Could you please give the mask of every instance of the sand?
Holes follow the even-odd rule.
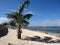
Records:
[[[14,29],[9,29],[9,33],[7,35],[0,38],[0,45],[10,45],[8,44],[15,45],[60,45],[60,37],[57,37],[53,35],[43,33],[43,32],[34,31],[26,29],[22,29],[22,39],[17,39],[17,29],[12,30]],[[48,40],[46,38],[45,40],[45,36],[47,38],[52,38]],[[45,41],[47,40],[48,42]]]

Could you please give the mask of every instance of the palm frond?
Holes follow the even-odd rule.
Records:
[[[10,13],[6,14],[7,16],[7,18],[9,18],[17,20],[18,12],[13,12],[15,13]]]
[[[27,15],[24,15],[23,19],[28,19],[28,20],[34,15],[30,14],[25,14]]]
[[[23,20],[23,27],[24,27],[28,26],[29,22],[25,20]]]
[[[22,4],[26,6],[24,7],[28,7],[30,3],[30,1],[28,0],[26,0],[24,4]]]
[[[4,25],[5,26],[9,24],[6,22],[2,23],[0,25]]]
[[[7,14],[7,18],[15,18],[16,16],[12,14]]]
[[[28,24],[29,24],[29,22],[25,20],[23,20],[23,23]]]
[[[9,25],[15,27],[16,26],[16,22],[13,20],[9,22]]]
[[[22,7],[21,5],[18,12],[19,12],[19,15],[22,13],[25,7],[29,7],[28,6],[30,2],[31,1],[26,0],[24,3],[23,5],[22,3]]]

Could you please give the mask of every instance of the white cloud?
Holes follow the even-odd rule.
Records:
[[[12,12],[16,12],[18,10],[9,10]]]
[[[0,24],[5,22],[9,22],[10,20],[11,19],[1,17],[0,20]]]
[[[43,20],[41,21],[37,21],[30,24],[33,26],[60,26],[60,20]]]
[[[35,15],[36,14],[32,11],[28,11],[30,12],[26,12],[25,14],[31,14]]]
[[[43,26],[60,26],[60,20],[45,20],[42,22]]]

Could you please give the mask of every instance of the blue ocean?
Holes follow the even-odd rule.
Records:
[[[27,27],[27,29],[39,31],[43,31],[44,32],[46,30],[48,32],[60,35],[60,26],[29,26],[31,27]]]

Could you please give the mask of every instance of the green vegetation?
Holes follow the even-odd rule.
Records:
[[[26,9],[29,5],[30,3],[31,2],[27,0],[19,7],[18,11],[10,13],[7,14],[7,18],[11,19],[13,20],[9,22],[9,25],[13,26],[11,27],[17,26],[18,27],[18,31],[17,38],[20,39],[21,39],[21,30],[22,26],[26,27],[29,23],[28,20],[31,18],[32,14],[26,14],[24,15],[22,14],[24,10],[25,7]]]

